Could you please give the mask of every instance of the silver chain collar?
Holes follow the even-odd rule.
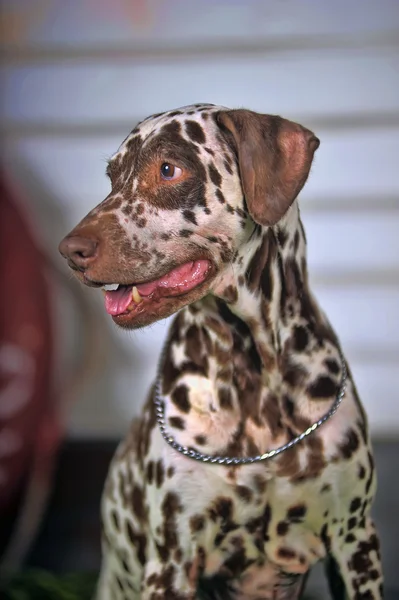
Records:
[[[341,363],[342,373],[340,385],[336,398],[330,409],[317,421],[310,426],[299,435],[287,443],[277,448],[268,451],[260,455],[249,457],[228,457],[204,454],[190,447],[181,445],[167,432],[165,424],[165,404],[162,399],[161,386],[161,377],[163,358],[161,361],[161,370],[156,382],[154,402],[156,410],[156,416],[160,432],[163,438],[170,447],[187,457],[201,462],[222,465],[238,465],[251,464],[263,461],[276,456],[282,453],[300,442],[315,431],[335,414],[342,401],[346,391],[347,370],[345,360],[341,349],[339,349]]]

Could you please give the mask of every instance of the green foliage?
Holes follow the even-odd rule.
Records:
[[[15,575],[8,581],[6,586],[0,588],[0,595],[3,600],[91,600],[93,595],[97,578],[97,574],[89,573],[78,573],[60,576],[45,571],[33,570],[19,573]]]

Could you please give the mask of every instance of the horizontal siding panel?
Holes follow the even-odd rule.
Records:
[[[277,113],[292,118],[335,113],[397,111],[398,107],[399,71],[397,67],[399,60],[399,51],[337,56],[331,54],[322,58],[311,53],[299,59],[274,60],[235,58],[223,60],[203,60],[182,64],[130,64],[93,65],[85,62],[75,66],[62,65],[3,68],[3,114],[5,119],[21,119],[68,123],[123,119],[134,126],[136,117],[195,102],[208,101],[234,107],[245,106],[261,112]]]
[[[47,189],[49,193],[54,195],[54,201],[58,204],[66,219],[67,226],[71,226],[83,217],[92,208],[104,199],[110,190],[109,180],[105,175],[106,161],[117,148],[121,141],[119,137],[94,140],[69,141],[65,140],[61,143],[57,140],[29,141],[5,145],[3,155],[7,166],[12,170],[14,164],[22,163],[24,169],[28,169],[34,173],[41,186]]]
[[[142,43],[154,38],[165,43],[170,41],[183,43],[190,40],[203,41],[219,39],[221,34],[227,39],[244,39],[254,36],[262,38],[322,34],[347,34],[356,35],[378,31],[388,32],[399,20],[399,9],[395,0],[362,0],[362,10],[359,10],[357,1],[335,0],[333,4],[328,0],[305,0],[299,3],[295,0],[276,1],[248,0],[244,3],[237,0],[214,0],[206,3],[206,11],[203,4],[190,0],[169,0],[167,4],[161,0],[139,3],[119,2],[66,2],[62,0],[54,0],[50,3],[45,0],[24,0],[25,18],[32,24],[29,38],[31,42],[72,46],[78,44],[86,46],[129,43],[133,39]],[[6,16],[10,9],[15,16],[15,0],[3,0],[2,9]]]
[[[384,50],[397,50],[399,42],[396,30],[388,32],[357,36],[349,35],[311,35],[305,36],[273,37],[266,39],[253,38],[249,40],[228,39],[223,36],[216,41],[206,39],[200,42],[191,42],[180,44],[175,42],[162,44],[158,41],[154,44],[133,44],[89,47],[73,46],[64,47],[56,45],[42,46],[17,46],[4,48],[2,58],[5,63],[15,65],[22,64],[26,65],[63,63],[70,64],[84,62],[107,64],[126,63],[164,64],[195,62],[202,60],[221,60],[244,57],[254,59],[261,57],[266,60],[289,56],[297,59],[315,51],[319,56],[330,53],[340,56],[347,52],[362,54]]]
[[[145,116],[125,120],[115,119],[86,122],[68,122],[45,120],[9,119],[0,123],[0,135],[11,140],[16,140],[22,138],[60,138],[73,138],[77,139],[120,135],[122,139],[132,128],[132,124],[141,121]],[[388,129],[392,131],[399,128],[399,110],[394,111],[373,112],[355,112],[336,115],[326,113],[322,115],[313,116],[296,114],[290,115],[290,119],[303,124],[310,129],[322,136],[326,133],[344,133],[352,134],[358,131],[384,130]]]
[[[384,365],[383,360],[378,364],[369,364],[365,365],[352,361],[350,365],[360,397],[363,403],[367,413],[371,433],[375,435],[382,433],[385,435],[393,434],[397,435],[399,419],[399,407],[397,389],[399,362],[395,365],[388,364]]]
[[[399,301],[399,287],[386,289],[375,287],[340,287],[332,288],[315,284],[313,287],[316,297],[341,339],[344,348],[350,349],[354,359],[367,354],[377,360],[380,353],[386,351],[391,364],[397,356],[399,368],[399,321],[398,317]]]
[[[340,197],[357,196],[362,193],[368,196],[375,195],[378,199],[379,195],[399,193],[399,173],[398,168],[399,146],[399,130],[370,131],[365,131],[353,133],[342,132],[338,135],[329,134],[323,135],[320,132],[321,144],[316,154],[309,179],[305,188],[306,197],[322,199],[323,195]]]
[[[320,271],[324,270],[327,278],[329,271],[335,272],[340,271],[367,270],[399,268],[399,210],[393,214],[376,214],[364,212],[345,214],[336,213],[316,215],[303,212],[303,220],[307,236],[309,264],[310,268]]]

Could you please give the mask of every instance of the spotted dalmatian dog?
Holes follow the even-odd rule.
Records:
[[[105,307],[115,323],[126,330],[142,327],[176,313],[160,363],[159,375],[141,415],[113,459],[103,495],[103,559],[96,600],[191,600],[202,598],[245,600],[299,599],[308,571],[319,561],[324,561],[333,599],[376,600],[383,598],[383,581],[378,538],[370,514],[375,488],[375,472],[366,418],[336,336],[309,289],[305,235],[296,198],[304,185],[319,141],[310,130],[283,118],[206,104],[197,104],[146,118],[129,134],[107,166],[113,190],[59,245],[62,254],[83,284],[105,289]]]

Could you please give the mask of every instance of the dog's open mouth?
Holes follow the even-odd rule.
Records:
[[[127,314],[140,308],[144,309],[146,304],[153,303],[164,297],[172,297],[184,294],[196,287],[204,281],[210,269],[211,264],[209,260],[202,259],[183,264],[155,280],[143,283],[127,285],[109,284],[102,286],[105,292],[105,307],[108,314],[114,317],[118,317]]]

